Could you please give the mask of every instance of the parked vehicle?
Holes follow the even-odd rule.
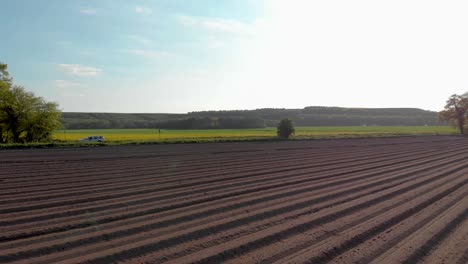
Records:
[[[89,136],[85,138],[78,140],[81,142],[104,142],[105,140],[106,139],[102,136]]]

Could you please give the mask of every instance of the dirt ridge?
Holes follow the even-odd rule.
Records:
[[[398,260],[403,263],[424,263],[435,260],[465,263],[468,252],[463,246],[468,233],[468,138],[441,136],[336,140],[309,142],[231,143],[214,144],[107,147],[92,149],[72,149],[0,151],[0,193],[0,263],[118,263],[122,262],[155,263],[283,263],[372,262],[391,263]],[[451,245],[450,254],[442,250]],[[421,243],[412,248],[411,243]]]

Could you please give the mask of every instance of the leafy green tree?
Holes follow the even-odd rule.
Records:
[[[17,86],[12,84],[12,80],[9,76],[6,64],[0,64],[0,143],[15,142],[13,143],[26,142],[31,142],[46,141],[51,139],[52,131],[61,127],[60,118],[61,114],[56,103],[46,102],[43,98],[34,96],[34,93],[26,91],[23,87]]]
[[[459,130],[460,134],[464,134],[464,129],[467,122],[468,114],[468,96],[462,95],[458,95],[454,94],[447,100],[446,105],[443,111],[439,112],[439,119],[447,121],[454,123]]]
[[[279,123],[277,127],[277,135],[282,138],[288,139],[291,135],[295,133],[295,129],[292,120],[288,119],[282,119]]]
[[[11,79],[7,70],[7,65],[2,63],[0,63],[0,109],[4,108],[7,98],[9,98],[9,93],[12,83],[12,79]],[[5,125],[2,121],[5,117],[3,111],[0,111],[0,143],[5,143],[6,141],[6,134],[5,129],[6,131]]]

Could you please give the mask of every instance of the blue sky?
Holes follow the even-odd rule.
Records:
[[[440,111],[447,97],[454,93],[462,93],[468,90],[468,4],[464,1],[393,1],[225,0],[161,0],[157,1],[89,0],[3,0],[0,11],[0,35],[0,61],[7,63],[15,82],[50,100],[58,102],[64,111],[101,112],[184,112],[201,110],[250,109],[265,107],[284,107],[299,108],[311,105],[362,107],[415,107]]]

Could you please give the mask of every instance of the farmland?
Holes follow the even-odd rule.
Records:
[[[160,130],[161,134],[157,129],[120,129],[66,130],[59,130],[54,133],[54,139],[62,141],[76,141],[82,138],[92,135],[102,135],[109,141],[159,141],[182,140],[190,139],[197,140],[236,139],[241,140],[245,139],[266,138],[270,138],[276,136],[276,128],[261,128],[257,129],[220,129],[198,130]],[[345,126],[341,127],[296,127],[296,138],[321,138],[352,137],[375,136],[409,135],[450,134],[456,133],[455,129],[448,126]]]
[[[210,263],[369,263],[468,263],[468,138],[456,136],[421,136],[410,137],[233,143],[182,145],[143,145],[84,148],[17,150],[0,151],[0,263]]]

